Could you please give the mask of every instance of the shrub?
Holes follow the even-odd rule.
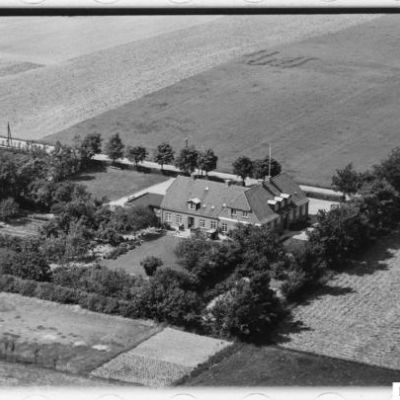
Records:
[[[148,256],[143,259],[140,263],[140,264],[144,269],[148,277],[149,276],[153,276],[157,269],[163,265],[163,263],[161,259],[157,257],[152,256]]]
[[[243,278],[233,283],[231,289],[219,298],[215,303],[211,310],[211,323],[212,329],[217,335],[238,337],[244,340],[265,340],[269,335],[275,326],[278,320],[284,316],[284,309],[274,292],[270,288],[270,279],[268,271],[257,273],[250,278]]]
[[[13,218],[18,216],[20,211],[18,203],[12,198],[10,197],[8,198],[0,201],[0,220],[6,222]]]

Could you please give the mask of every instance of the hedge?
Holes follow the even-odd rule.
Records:
[[[87,292],[82,290],[73,289],[57,285],[47,282],[39,282],[32,280],[27,280],[10,275],[0,275],[0,291],[20,294],[29,297],[33,297],[45,300],[56,302],[63,304],[75,304],[79,305],[83,308],[88,310],[107,314],[118,315],[129,318],[139,318],[143,317],[140,312],[136,302],[131,302]]]

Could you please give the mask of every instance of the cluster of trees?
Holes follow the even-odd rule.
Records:
[[[82,140],[77,136],[73,146],[68,146],[57,142],[53,150],[49,153],[39,149],[35,149],[28,153],[13,151],[0,151],[0,219],[5,221],[19,214],[20,208],[32,208],[44,211],[49,211],[51,206],[54,202],[53,198],[59,190],[59,186],[66,180],[71,178],[89,166],[93,156],[101,151],[101,137],[97,134],[89,134]]]
[[[268,156],[263,159],[259,159],[253,160],[245,156],[240,156],[232,163],[233,169],[233,173],[241,177],[244,185],[246,178],[264,179],[267,175],[273,177],[279,175],[282,169],[281,164],[276,160]]]

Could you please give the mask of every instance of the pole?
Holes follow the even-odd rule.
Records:
[[[185,138],[185,148],[188,148],[188,138]]]
[[[269,164],[268,173],[270,179],[271,177],[271,144],[269,144]]]
[[[7,147],[11,147],[12,145],[12,138],[11,134],[10,125],[8,121],[7,128]]]

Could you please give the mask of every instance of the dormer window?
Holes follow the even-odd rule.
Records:
[[[236,217],[237,215],[237,210],[235,209],[231,209],[231,215],[232,217]]]
[[[196,210],[200,208],[201,204],[201,200],[198,198],[193,198],[188,200],[188,206],[189,210]]]
[[[243,216],[244,218],[248,218],[248,213],[249,215],[248,211],[243,211]]]

